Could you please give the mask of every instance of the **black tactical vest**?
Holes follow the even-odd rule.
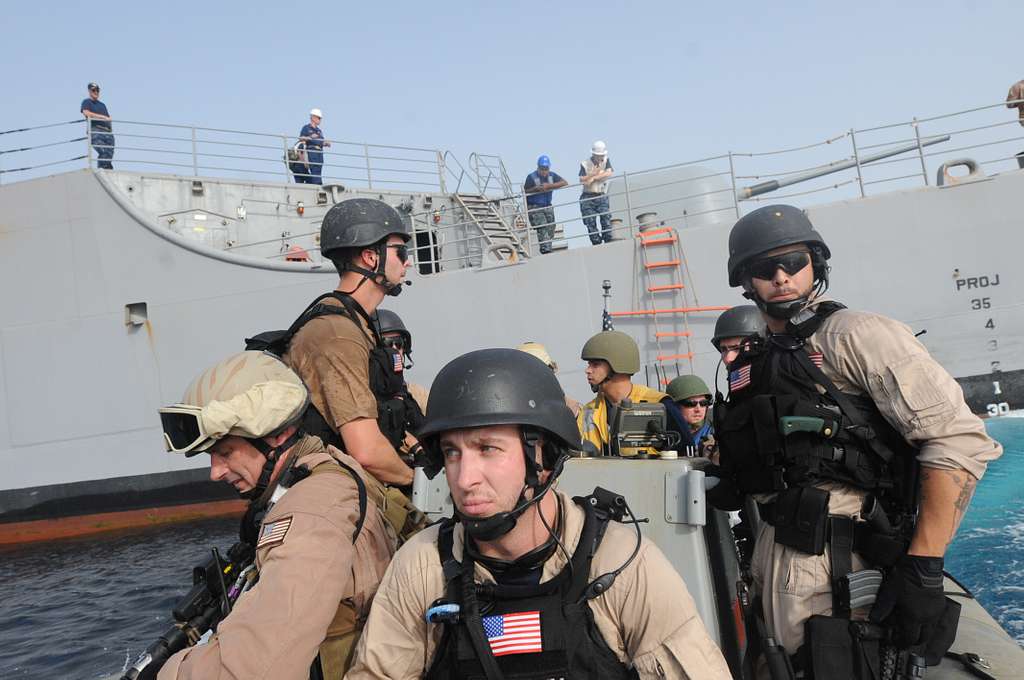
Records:
[[[573,498],[587,513],[578,546],[569,565],[551,580],[534,586],[509,586],[473,583],[474,560],[465,550],[462,564],[455,561],[452,552],[454,522],[449,519],[441,526],[438,546],[447,584],[446,602],[459,603],[461,613],[458,622],[444,624],[444,633],[425,678],[435,680],[470,678],[482,680],[488,677],[476,649],[488,645],[502,677],[508,680],[570,680],[588,678],[628,679],[637,677],[636,672],[621,662],[604,640],[596,626],[586,595],[591,563],[609,520],[582,498]]]
[[[407,432],[414,432],[422,425],[423,415],[417,403],[408,392],[404,379],[404,369],[401,356],[395,351],[383,346],[376,325],[358,303],[349,296],[335,291],[317,297],[287,330],[266,331],[245,340],[247,350],[269,351],[281,358],[285,355],[294,336],[308,322],[318,317],[328,315],[341,315],[360,327],[359,318],[364,319],[372,334],[373,349],[369,353],[369,386],[377,402],[378,410],[377,422],[381,432],[396,449],[400,448]],[[319,437],[325,443],[344,451],[344,446],[340,434],[335,431],[312,403],[304,416],[302,427],[304,432]],[[322,303],[329,297],[341,302],[341,306]]]
[[[828,316],[845,307],[839,303],[825,302],[804,323],[788,325],[786,334],[772,334],[762,346],[740,356],[731,366],[729,399],[714,407],[715,430],[720,449],[723,474],[733,479],[742,493],[766,493],[828,481],[842,482],[898,501],[914,495],[905,486],[917,452],[884,418],[870,398],[842,393],[819,367],[822,358],[810,355],[804,343]]]

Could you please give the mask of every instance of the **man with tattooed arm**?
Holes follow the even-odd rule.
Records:
[[[988,463],[1003,452],[966,404],[960,387],[904,324],[877,314],[851,310],[824,297],[828,281],[830,249],[804,212],[787,204],[758,208],[739,220],[729,234],[729,285],[740,286],[763,313],[769,334],[762,346],[744,349],[729,366],[729,397],[714,410],[721,460],[720,484],[707,494],[711,503],[731,510],[747,497],[756,501],[764,524],[756,541],[750,575],[759,606],[762,649],[772,678],[798,675],[858,680],[878,676],[880,659],[895,647],[910,663],[936,665],[954,637],[960,606],[943,596],[943,559]]]

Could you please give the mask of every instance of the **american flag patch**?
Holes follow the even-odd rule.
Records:
[[[808,355],[814,365],[820,369],[823,363],[823,353],[819,352],[808,353]]]
[[[395,373],[399,373],[403,372],[404,368],[404,362],[403,358],[401,354],[397,352],[393,352],[393,369]]]
[[[494,656],[527,653],[538,653],[542,651],[542,641],[540,617],[540,611],[531,611],[488,616],[482,618],[483,626]]]
[[[751,365],[748,364],[738,369],[734,370],[729,373],[729,387],[731,391],[742,389],[749,385],[751,381]]]
[[[256,547],[258,549],[269,546],[277,545],[283,542],[291,524],[292,518],[288,517],[271,523],[264,524],[261,529],[259,538]]]

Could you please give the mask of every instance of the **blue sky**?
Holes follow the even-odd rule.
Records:
[[[312,3],[290,6],[250,2],[98,3],[5,3],[0,61],[6,88],[0,130],[76,118],[86,81],[97,80],[114,117],[295,134],[313,105],[325,110],[324,133],[339,139],[451,149],[463,158],[472,151],[502,154],[515,180],[529,172],[538,153],[551,155],[555,171],[572,176],[594,138],[606,139],[616,169],[635,170],[733,150],[757,151],[813,141],[856,127],[897,121],[1001,101],[1010,83],[1024,76],[1021,48],[1024,5],[1020,0],[826,3],[558,2],[534,3]]]

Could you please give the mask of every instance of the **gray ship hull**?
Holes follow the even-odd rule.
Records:
[[[198,369],[241,347],[243,338],[261,330],[285,327],[309,300],[337,283],[329,266],[266,267],[256,258],[228,257],[214,248],[188,247],[160,235],[117,189],[134,178],[80,171],[0,187],[0,339],[0,459],[5,471],[0,497],[0,522],[41,512],[39,499],[53,499],[52,487],[89,483],[87,497],[132,477],[166,475],[166,490],[206,462],[164,453],[155,409],[177,400]],[[914,189],[809,208],[834,253],[830,295],[851,307],[879,312],[907,323],[940,362],[959,380],[974,411],[998,416],[1024,407],[1024,316],[1018,312],[1024,295],[1017,265],[1023,239],[1015,206],[1024,192],[1024,172],[1011,172],[957,185]],[[561,367],[559,377],[568,394],[583,401],[590,398],[578,352],[585,339],[601,328],[602,280],[612,281],[611,310],[636,311],[657,307],[642,282],[642,260],[634,237],[599,246],[567,249],[527,259],[412,276],[414,286],[387,304],[401,315],[417,339],[411,380],[428,386],[439,367],[459,353],[486,346],[511,346],[530,339],[544,343]],[[649,384],[690,371],[725,384],[709,339],[717,312],[659,315],[660,330],[693,333],[683,348],[693,357],[661,362],[650,315],[616,316],[616,327],[637,339]],[[734,215],[720,212],[720,218],[691,226],[672,224],[687,262],[688,293],[699,306],[730,306],[744,301],[725,281],[726,240]],[[48,517],[82,513],[82,498],[72,493],[47,507]]]

